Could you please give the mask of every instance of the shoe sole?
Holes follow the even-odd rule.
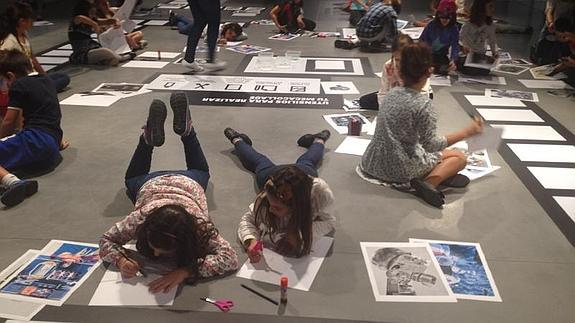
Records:
[[[151,145],[158,147],[164,144],[165,139],[164,124],[167,117],[167,112],[165,104],[161,101],[157,100],[154,100],[150,107],[148,119],[150,128],[149,130],[151,133]]]
[[[412,187],[416,190],[418,196],[419,196],[426,202],[431,205],[435,207],[441,207],[444,203],[444,199],[441,192],[438,194],[425,185],[422,181],[418,181],[412,180],[410,183]]]
[[[23,202],[26,197],[27,192],[26,191],[26,185],[20,185],[6,192],[5,192],[0,201],[7,207],[12,207],[17,205]]]
[[[173,129],[176,134],[181,135],[185,134],[187,132],[188,120],[191,119],[191,115],[189,111],[189,107],[187,97],[184,93],[173,93],[170,98],[170,104],[174,114],[173,125]]]

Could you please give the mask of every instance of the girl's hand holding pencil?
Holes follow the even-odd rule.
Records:
[[[123,256],[118,259],[117,263],[117,267],[118,267],[121,273],[124,278],[131,278],[136,277],[139,271],[140,271],[140,267],[138,263],[134,260],[133,260]]]

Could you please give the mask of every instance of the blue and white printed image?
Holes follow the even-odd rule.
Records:
[[[488,277],[480,256],[476,247],[472,245],[464,245],[437,243],[430,243],[432,250],[454,294],[482,296],[495,296],[495,294]]]
[[[0,293],[20,295],[35,298],[59,301],[64,299],[73,289],[76,284],[99,262],[98,248],[75,244],[63,243],[55,252],[50,255],[39,255],[26,266],[6,284],[1,288]]]

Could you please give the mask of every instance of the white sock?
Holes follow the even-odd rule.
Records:
[[[7,174],[9,175],[5,175],[0,181],[0,184],[7,187],[21,180],[13,174]]]

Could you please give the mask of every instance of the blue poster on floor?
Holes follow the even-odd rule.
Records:
[[[22,267],[4,283],[0,287],[0,297],[17,299],[51,305],[62,305],[67,298],[76,290],[100,263],[98,245],[59,241],[51,241],[37,256]]]
[[[483,253],[479,244],[473,243],[441,241],[410,239],[411,242],[428,242],[437,261],[453,292],[457,298],[490,301],[501,301],[501,299]]]

